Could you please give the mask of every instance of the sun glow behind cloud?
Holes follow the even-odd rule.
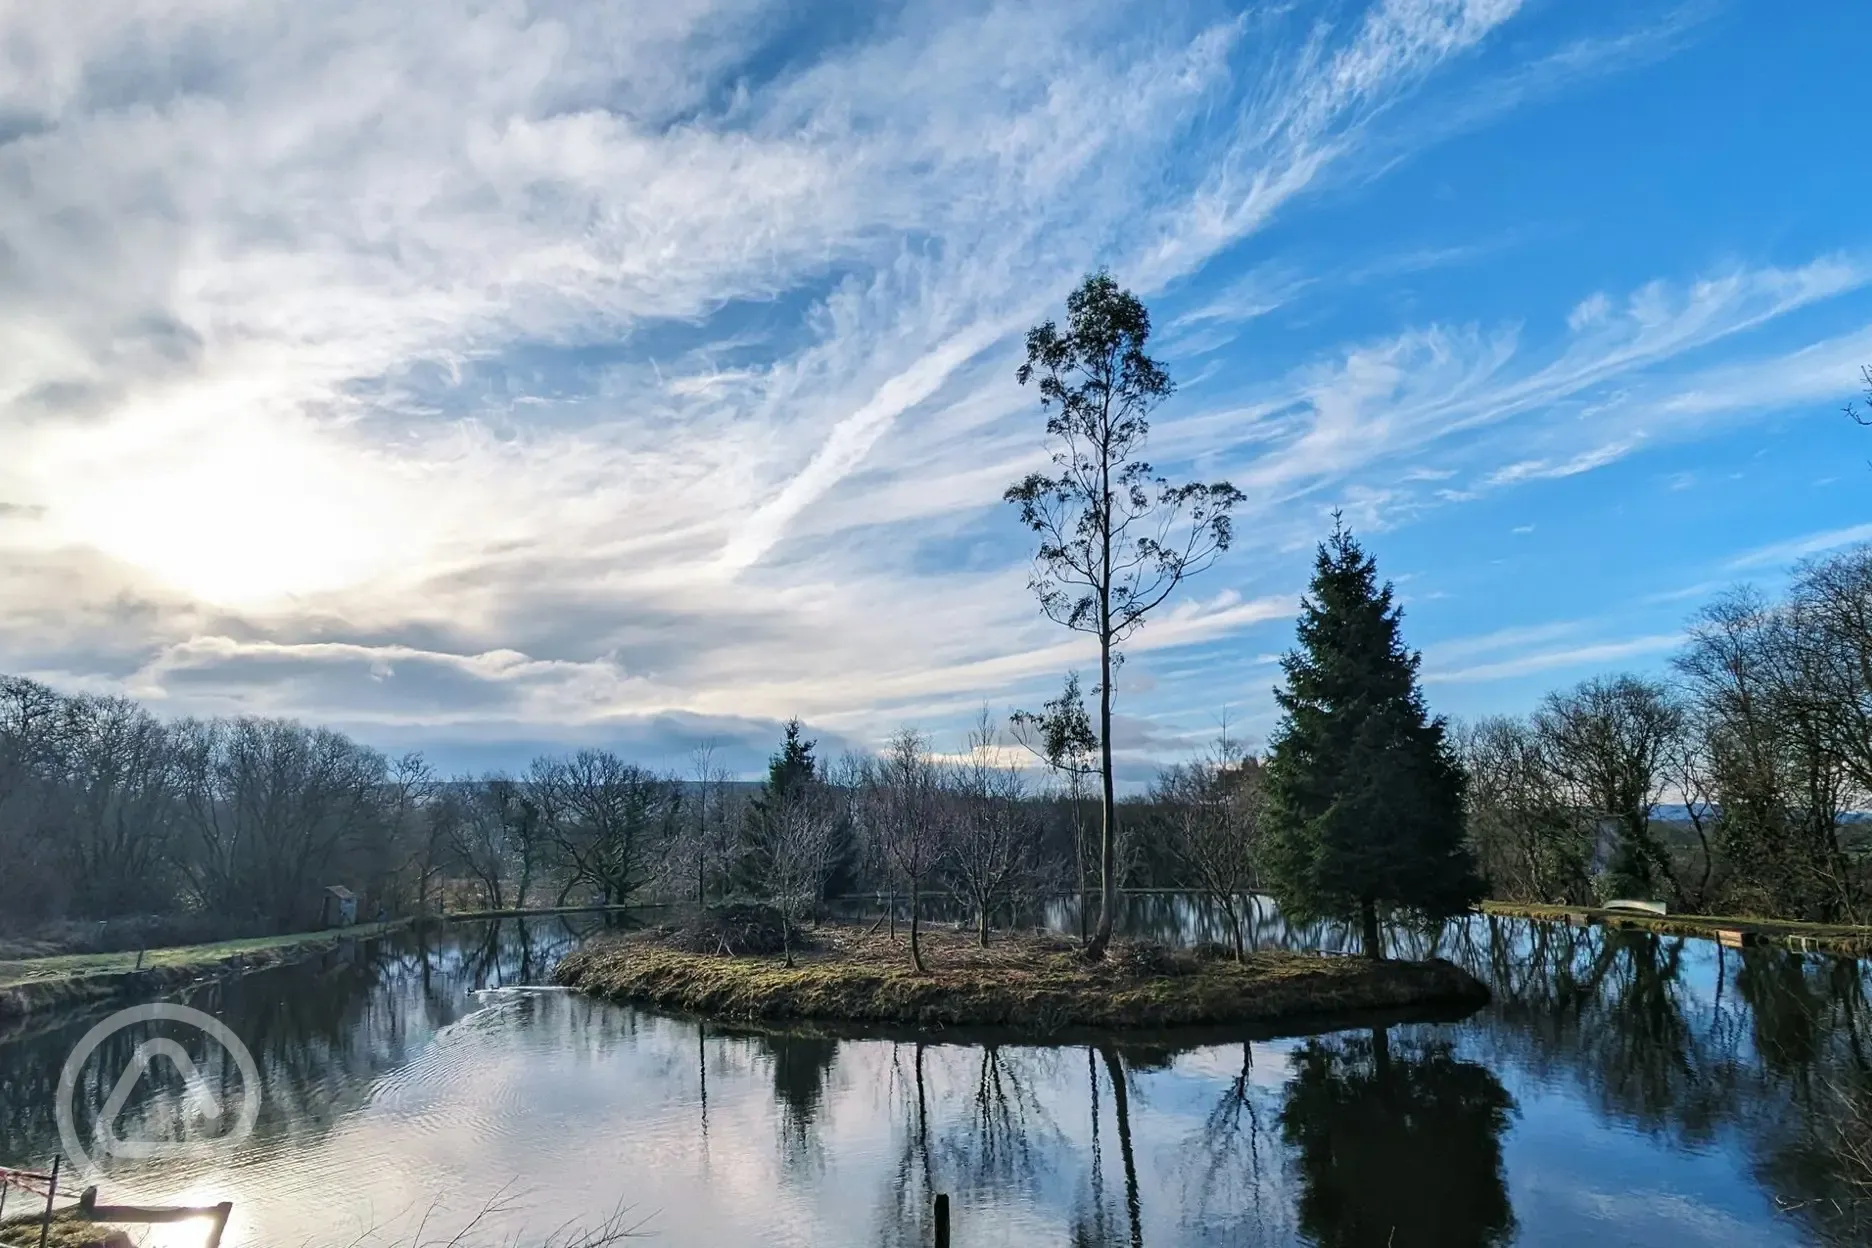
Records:
[[[326,435],[297,423],[272,425],[210,410],[194,420],[170,422],[134,414],[93,433],[54,439],[41,458],[51,535],[90,547],[151,575],[162,585],[214,605],[239,608],[275,608],[291,597],[342,590],[383,576],[422,553],[423,517],[400,503],[395,486],[361,457],[344,455]]]

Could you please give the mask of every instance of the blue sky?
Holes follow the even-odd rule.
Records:
[[[1407,0],[1332,5],[891,3],[842,18],[751,0],[684,0],[648,8],[557,3],[188,3],[113,5],[108,16],[15,5],[1,20],[0,240],[0,670],[145,698],[166,713],[298,714],[455,765],[517,765],[531,750],[597,742],[673,767],[702,739],[753,768],[783,717],[799,714],[830,743],[865,746],[910,723],[953,745],[977,708],[1037,704],[1089,652],[1039,617],[1024,587],[1028,546],[1000,491],[1042,459],[1040,414],[1013,379],[1022,333],[1099,263],[1147,299],[1180,393],[1157,414],[1150,455],[1172,475],[1228,476],[1248,494],[1235,549],[1138,637],[1120,681],[1120,744],[1128,776],[1194,749],[1221,721],[1260,739],[1313,545],[1340,507],[1398,585],[1435,709],[1457,717],[1526,709],[1547,689],[1607,670],[1663,671],[1689,613],[1730,582],[1777,583],[1793,559],[1871,536],[1872,435],[1838,415],[1872,349],[1868,175],[1852,144],[1872,10],[1840,0],[1788,15],[1766,5]]]

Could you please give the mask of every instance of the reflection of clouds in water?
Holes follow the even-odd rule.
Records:
[[[1764,1248],[1777,1244],[1796,1245],[1803,1240],[1792,1227],[1765,1225],[1754,1219],[1746,1220],[1663,1188],[1611,1191],[1561,1187],[1536,1184],[1532,1193],[1546,1216],[1556,1218],[1563,1209],[1573,1215],[1567,1221],[1594,1223],[1586,1232],[1603,1245],[1671,1244],[1674,1248],[1731,1248],[1743,1244]],[[1560,1242],[1558,1236],[1546,1241],[1536,1234],[1524,1243]],[[1567,1237],[1567,1242],[1576,1242],[1576,1231]]]
[[[568,992],[510,987],[524,963],[543,976],[551,965],[544,926],[524,959],[511,928],[434,934],[426,963],[411,936],[335,974],[260,976],[226,987],[218,1008],[260,1056],[270,1089],[261,1135],[240,1162],[195,1174],[167,1171],[107,1187],[106,1197],[168,1200],[180,1188],[237,1201],[233,1247],[347,1240],[375,1225],[400,1224],[441,1201],[432,1229],[458,1226],[507,1183],[527,1205],[489,1224],[495,1234],[634,1205],[665,1243],[927,1244],[930,1194],[954,1194],[959,1244],[1069,1243],[1077,1226],[1099,1243],[1130,1243],[1130,1193],[1117,1100],[1105,1054],[1074,1046],[922,1044],[739,1033],[601,1004]],[[1778,1119],[1797,1055],[1834,1070],[1851,1020],[1835,970],[1762,951],[1728,955],[1718,1021],[1716,956],[1707,945],[1613,941],[1602,930],[1549,932],[1553,955],[1540,962],[1525,924],[1501,927],[1508,959],[1493,1008],[1459,1025],[1391,1028],[1391,1054],[1400,1066],[1433,1041],[1454,1042],[1456,1060],[1485,1067],[1520,1107],[1500,1146],[1521,1242],[1621,1241],[1619,1201],[1675,1200],[1677,1211],[1629,1222],[1635,1242],[1794,1243],[1800,1227],[1774,1214],[1767,1191],[1825,1191],[1821,1178],[1752,1169],[1792,1139]],[[1181,1052],[1135,1038],[1111,1046],[1122,1078],[1140,1237],[1146,1245],[1299,1243],[1296,1213],[1309,1181],[1281,1133],[1303,1039],[1252,1042],[1208,1043]],[[12,1158],[35,1155],[31,1083],[38,1047],[0,1046],[0,1144]],[[1368,1116],[1358,1055],[1329,1102],[1354,1136]],[[1486,925],[1470,946],[1445,938],[1443,952],[1491,977]],[[1688,1062],[1676,1081],[1628,1082],[1636,1058]],[[1697,1134],[1649,1129],[1657,1114],[1716,1125]],[[1181,923],[1188,903],[1154,905],[1150,913]],[[1413,1148],[1429,1156],[1447,1142],[1431,1130]],[[53,1078],[69,1039],[43,1059]],[[1678,1222],[1702,1238],[1670,1239]],[[1368,1201],[1376,1183],[1346,1188]]]

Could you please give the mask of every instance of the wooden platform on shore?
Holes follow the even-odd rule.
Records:
[[[1486,914],[1567,923],[1574,926],[1596,925],[1710,939],[1730,948],[1770,946],[1856,958],[1872,955],[1872,926],[1835,925],[1735,916],[1711,916],[1688,914],[1657,915],[1634,909],[1493,901],[1484,901],[1480,908]]]

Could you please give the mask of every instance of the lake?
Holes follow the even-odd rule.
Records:
[[[1865,1081],[1866,966],[1851,961],[1645,935],[1477,917],[1404,942],[1466,964],[1495,988],[1495,1004],[1462,1021],[1358,1028],[1304,1038],[1140,1036],[1066,1048],[953,1035],[835,1038],[807,1033],[753,1034],[596,1002],[537,986],[584,929],[566,920],[471,925],[344,946],[316,960],[205,988],[188,1001],[221,1018],[254,1054],[264,1094],[253,1138],[234,1154],[106,1161],[104,1199],[236,1204],[228,1245],[442,1243],[478,1215],[475,1242],[541,1244],[559,1229],[620,1218],[659,1245],[925,1245],[933,1193],[951,1194],[955,1248],[1010,1245],[1713,1245],[1850,1243],[1834,1090]],[[54,1105],[65,1058],[109,1008],[32,1022],[0,1040],[0,1162],[46,1163],[60,1148]],[[179,1040],[232,1105],[243,1077],[219,1048],[158,1021],[109,1037],[80,1074],[73,1099],[84,1138],[139,1042],[163,1035]],[[214,1134],[174,1065],[155,1062],[118,1119],[121,1138],[184,1142]],[[1126,926],[1183,943],[1218,934],[1214,918],[1188,897],[1132,897]],[[1343,944],[1337,930],[1290,931],[1263,913],[1258,942]],[[146,1243],[198,1245],[199,1231],[173,1226]]]

